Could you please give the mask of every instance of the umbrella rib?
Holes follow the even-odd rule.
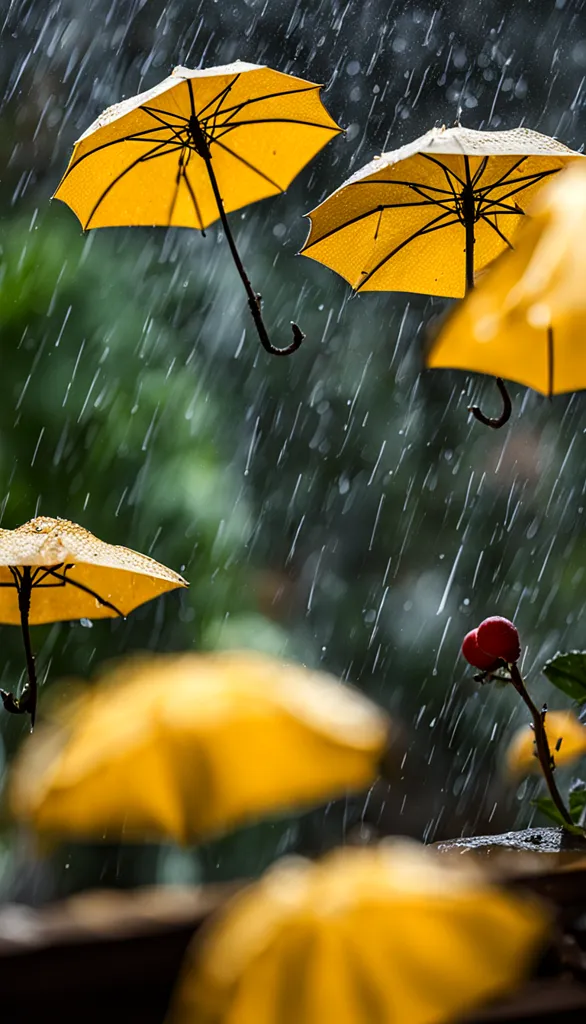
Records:
[[[352,187],[363,185],[375,185],[379,184],[401,186],[405,186],[414,189],[423,189],[440,193],[447,196],[454,195],[453,189],[448,190],[440,188],[436,186],[424,184],[417,182],[413,182],[402,179],[366,179],[352,182]],[[434,201],[432,197],[429,197],[432,202]]]
[[[382,204],[352,218],[342,224],[337,225],[321,236],[317,239],[304,245],[300,252],[302,253],[315,245],[320,243],[338,232],[386,209],[395,209],[421,207],[435,204],[436,203],[432,200],[419,202],[391,204]]]
[[[126,141],[141,141],[130,136],[124,136],[102,144],[87,152],[81,155],[79,159],[68,167],[60,183],[60,187],[64,182],[72,171],[82,162],[89,157],[105,149],[119,144]],[[144,130],[151,132],[160,130],[160,127]]]
[[[244,126],[261,125],[275,123],[286,123],[319,128],[322,130],[328,130],[337,133],[338,129],[330,126],[326,126],[316,122],[312,122],[291,118],[286,118],[260,118],[256,120],[234,122],[227,125],[223,124],[219,125],[219,135],[214,134],[215,128],[209,133],[210,139],[213,142],[237,128]]]
[[[482,212],[486,212],[494,208],[498,207],[497,212],[502,215],[509,215],[524,216],[525,212],[521,207],[508,205],[504,202],[500,200],[494,200],[480,199],[477,205],[478,213],[478,217]]]
[[[238,73],[226,87],[222,88],[204,107],[202,107],[197,115],[199,121],[206,120],[207,118],[216,116],[218,107],[213,113],[202,119],[202,115],[215,103],[219,100],[219,106],[220,106],[239,78],[241,73]],[[194,104],[192,104],[193,113],[195,114]],[[188,80],[188,88],[189,86],[191,80]],[[190,95],[192,95],[192,91],[190,87]]]
[[[173,117],[187,124],[189,120],[184,115],[170,111],[162,110],[159,108],[155,108],[144,105],[139,108],[152,115],[156,120],[160,120],[164,124],[169,127],[174,128],[179,126],[169,124],[165,119],[166,116]]]
[[[279,192],[283,191],[282,187],[277,183],[244,158],[230,149],[230,148],[220,141],[212,138],[211,143],[218,146],[258,175],[274,187]]]
[[[500,237],[506,244],[510,249],[513,249],[513,245],[496,224],[492,222],[486,214],[482,213],[480,218],[485,221]]]
[[[424,153],[420,153],[424,158],[440,167],[448,179],[451,188],[453,189],[453,185],[449,179],[449,175],[452,175],[461,186],[465,188],[465,183],[457,174],[436,158]]]
[[[121,617],[125,618],[124,613],[119,610],[115,605],[103,598],[90,588],[79,582],[59,573],[53,569],[47,569],[48,574],[53,576],[64,583],[69,584],[93,597],[102,605],[112,610]]]
[[[527,160],[527,156],[525,155],[503,173],[500,178],[493,182],[481,187],[475,191],[478,193],[482,193],[503,185],[510,183],[506,180]]]
[[[196,216],[199,220],[200,230],[204,231],[203,221],[197,200],[195,192],[188,177],[185,167],[182,168],[182,177],[185,183],[194,206]]]
[[[423,228],[415,232],[397,246],[388,254],[370,271],[366,275],[362,281],[356,286],[355,291],[359,291],[369,279],[373,277],[380,269],[402,249],[417,238],[440,229],[460,223],[457,219],[447,223],[438,223],[451,214],[449,212],[445,212],[435,218],[431,221]]]
[[[472,187],[474,187],[483,175],[488,163],[488,156],[485,156],[481,162],[471,181]]]
[[[143,154],[129,165],[121,172],[116,177],[107,187],[96,202],[84,226],[84,230],[88,230],[90,223],[102,202],[115,186],[131,171],[142,162],[145,162],[150,159],[162,148],[160,144],[147,154]]]
[[[314,85],[297,89],[281,91],[247,99],[240,102],[232,107],[225,108],[223,112],[225,114],[234,112],[238,112],[246,106],[263,101],[282,97],[321,89],[320,86]]]
[[[181,151],[179,155],[178,170],[176,176],[175,186],[170,206],[168,221],[168,225],[171,226],[173,216],[176,203],[178,197],[183,168],[183,151]]]
[[[525,177],[521,179],[513,179],[507,183],[503,183],[503,186],[506,185],[518,184],[518,182],[526,182],[517,188],[515,188],[501,196],[500,200],[506,200],[530,187],[530,185],[536,183],[546,177],[559,172],[559,169],[549,171]],[[485,195],[482,199],[486,199]],[[491,200],[493,203],[495,200]]]

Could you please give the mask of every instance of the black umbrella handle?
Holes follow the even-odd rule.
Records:
[[[473,414],[476,419],[485,425],[495,429],[499,429],[505,425],[510,418],[512,411],[512,402],[510,396],[502,378],[498,377],[494,379],[502,398],[503,406],[501,414],[497,417],[489,417],[484,414],[478,406],[469,407],[469,411]]]
[[[288,346],[281,348],[274,346],[270,339],[262,317],[261,307],[262,297],[254,291],[243,264],[230,227],[214,170],[209,145],[196,114],[191,82],[188,81],[193,115],[190,119],[190,127],[197,152],[204,160],[222,224],[235,265],[246,292],[249,306],[261,344],[270,355],[287,356],[297,351],[306,336],[295,322],[291,322],[293,341]]]

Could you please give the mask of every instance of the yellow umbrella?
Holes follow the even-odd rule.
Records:
[[[450,862],[407,840],[393,840],[372,848],[336,850],[317,864],[290,858],[274,866],[260,881],[236,896],[196,940],[186,961],[167,1024],[330,1024],[384,1024],[439,1024],[461,1018],[476,1006],[511,991],[527,975],[547,939],[549,921],[539,906],[528,898],[502,891],[489,884],[474,865]]]
[[[25,745],[14,776],[11,801],[15,815],[28,821],[40,832],[72,837],[102,837],[109,832],[126,839],[165,837],[181,842],[195,841],[279,810],[316,804],[371,785],[379,772],[379,765],[388,748],[390,727],[386,714],[362,694],[327,675],[250,651],[212,654],[161,655],[123,661],[105,680],[67,707],[55,725],[48,724]]]
[[[555,766],[569,765],[586,754],[586,726],[581,723],[573,711],[547,711],[543,719],[549,747]],[[536,749],[534,729],[529,725],[524,725],[516,731],[509,745],[506,755],[507,769],[511,775],[540,772],[540,764]]]
[[[23,634],[29,682],[19,700],[2,689],[0,695],[7,711],[20,714],[29,713],[34,726],[37,698],[37,681],[28,625],[85,618],[124,617],[141,604],[170,590],[189,585],[180,575],[149,557],[124,547],[103,542],[81,526],[60,518],[38,517],[13,530],[0,529],[0,623],[20,624]]]
[[[474,284],[475,275],[511,244],[529,203],[546,181],[570,162],[584,158],[553,139],[525,128],[501,132],[476,131],[459,126],[435,128],[410,144],[378,157],[356,173],[310,214],[311,229],[301,253],[328,266],[345,278],[356,291],[395,290],[461,298]],[[503,423],[489,420],[476,410],[476,417],[494,427]],[[507,394],[501,381],[502,398]]]
[[[426,360],[428,366],[464,369],[503,376],[548,395],[586,388],[586,289],[586,171],[582,163],[571,167],[553,181],[539,195],[530,211],[531,215],[517,237],[514,251],[503,254],[483,277],[474,291],[450,315],[430,347]]]
[[[298,348],[305,336],[293,323],[294,342],[284,350],[274,349],[268,337],[261,314],[261,297],[254,292],[235,245],[226,213],[285,190],[305,165],[340,130],[321,103],[319,85],[262,66],[238,61],[231,64],[194,71],[177,66],[169,77],[150,90],[108,108],[77,141],[66,172],[54,196],[72,207],[84,229],[122,225],[154,225],[203,229],[220,217],[262,345],[273,354],[288,354]]]

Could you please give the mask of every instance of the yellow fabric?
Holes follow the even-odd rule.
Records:
[[[531,216],[518,234],[515,250],[502,255],[469,296],[452,313],[430,348],[427,358],[427,366],[465,369],[508,378],[546,394],[573,391],[586,387],[586,172],[581,162],[566,170],[543,190],[531,210]],[[550,343],[547,332],[550,323],[552,330]]]
[[[508,992],[526,974],[547,933],[548,921],[535,902],[491,888],[475,869],[440,861],[438,856],[409,841],[396,840],[373,848],[336,851],[317,864],[289,860],[275,866],[257,883],[235,898],[200,940],[186,963],[167,1024],[326,1024],[368,1024],[390,1022],[405,1024],[434,1024],[455,1019],[482,1002]]]
[[[29,619],[30,625],[84,618],[115,617],[118,613],[71,583],[60,585],[61,581],[45,570],[52,567],[69,581],[74,581],[93,591],[124,615],[145,602],[175,588],[188,586],[187,582],[177,573],[149,557],[124,547],[105,543],[79,525],[63,519],[38,517],[13,530],[0,529],[0,589],[0,623],[20,625],[17,590],[9,567],[38,566],[38,571],[33,581]]]
[[[550,749],[556,765],[561,766],[572,763],[586,753],[586,728],[571,711],[548,711],[545,718],[545,729]],[[520,728],[513,737],[507,751],[506,760],[508,771],[512,774],[524,774],[541,771],[539,760],[536,756],[535,735],[531,727],[527,725]]]
[[[466,234],[463,220],[461,196],[468,172],[474,189],[475,228],[474,267],[478,273],[502,252],[515,235],[526,208],[542,185],[569,162],[584,158],[549,138],[523,128],[508,132],[480,132],[459,127],[434,129],[405,147],[382,155],[360,170],[308,215],[312,226],[301,253],[329,267],[345,278],[355,290],[390,290],[459,297],[466,292]]]
[[[128,839],[166,836],[181,841],[195,840],[285,808],[319,803],[349,791],[366,789],[378,775],[378,764],[389,740],[389,722],[384,712],[358,692],[331,677],[252,652],[231,652],[222,654],[159,656],[122,662],[103,684],[90,690],[57,723],[38,730],[25,745],[12,782],[12,810],[42,832],[79,837],[113,834]]]
[[[121,225],[156,225],[205,228],[219,217],[204,159],[198,154],[188,121],[194,111],[207,139],[223,203],[227,212],[285,190],[310,159],[340,130],[321,103],[319,85],[255,64],[238,63],[196,71],[177,66],[170,77],[149,91],[107,109],[76,143],[70,164],[54,196],[72,207],[84,229]]]

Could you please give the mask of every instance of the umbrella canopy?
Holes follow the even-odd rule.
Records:
[[[42,832],[71,837],[118,836],[127,840],[163,837],[181,842],[195,841],[284,809],[318,804],[352,790],[365,790],[376,778],[389,742],[389,722],[385,713],[360,693],[327,675],[252,652],[233,652],[218,654],[158,656],[122,662],[107,678],[65,709],[58,723],[46,726],[25,745],[12,783],[13,812]]]
[[[17,714],[29,713],[34,726],[37,698],[37,679],[28,625],[87,618],[124,616],[143,603],[168,591],[189,585],[179,574],[148,557],[125,547],[107,544],[82,527],[64,519],[38,517],[13,530],[0,529],[0,623],[21,624],[27,666],[28,682],[20,698],[0,689],[0,696],[7,711]]]
[[[70,163],[54,196],[73,208],[84,229],[122,225],[157,225],[203,229],[221,216],[206,164],[205,151],[209,152],[226,213],[285,190],[302,168],[340,130],[320,101],[321,86],[262,66],[237,61],[232,64],[198,70],[176,67],[170,76],[150,90],[108,108],[81,136],[74,148]]]
[[[15,576],[30,576],[31,589],[28,621],[32,625],[85,618],[89,619],[127,615],[138,606],[170,590],[189,585],[180,575],[149,557],[124,547],[103,542],[81,526],[60,518],[38,517],[13,530],[0,530],[0,623],[20,624],[19,585]]]
[[[570,162],[584,158],[551,138],[524,128],[501,132],[487,132],[458,127],[435,128],[408,145],[382,155],[358,171],[310,214],[311,229],[301,253],[331,268],[347,280],[356,291],[391,290],[460,298],[474,282],[474,272],[484,268],[511,244],[529,202],[546,181]]]
[[[430,345],[426,358],[427,366],[435,368],[455,368],[502,376],[548,395],[586,388],[586,289],[586,170],[581,162],[571,167],[553,181],[540,193],[530,211],[531,215],[517,237],[514,251],[503,254],[487,272],[470,295],[452,311]]]
[[[77,141],[67,170],[54,196],[73,208],[84,229],[122,225],[154,225],[203,229],[220,218],[263,347],[273,355],[286,355],[297,349],[305,337],[299,327],[293,323],[293,343],[281,350],[271,344],[261,315],[261,297],[253,289],[239,255],[226,213],[285,190],[298,173],[332,137],[342,131],[322,105],[319,85],[258,65],[237,61],[232,64],[198,70],[176,67],[170,76],[154,88],[107,109]]]
[[[548,918],[532,900],[492,887],[472,865],[449,861],[406,840],[392,840],[376,847],[335,851],[318,863],[290,859],[277,864],[258,882],[234,898],[192,946],[171,1009],[170,1024],[292,1024],[399,1022],[403,1024],[440,1024],[460,1018],[478,1004],[509,992],[528,972],[547,939]]]

